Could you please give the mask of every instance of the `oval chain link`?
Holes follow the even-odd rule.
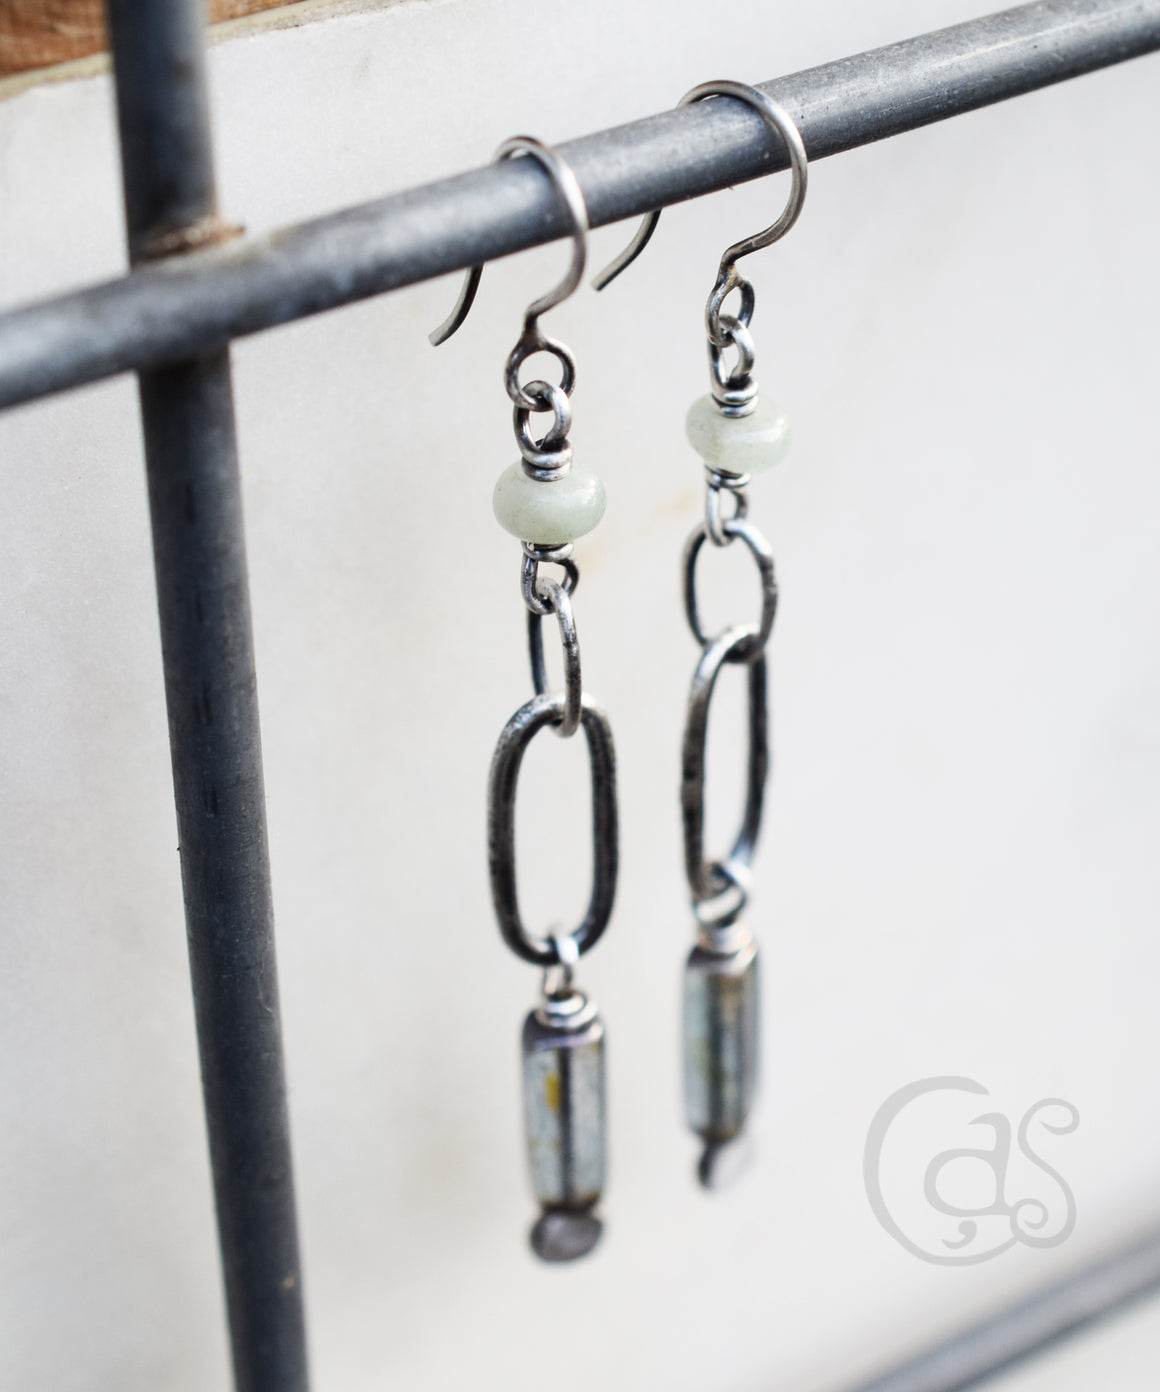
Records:
[[[544,727],[562,725],[567,715],[567,696],[562,693],[536,695],[514,714],[502,731],[492,760],[488,791],[489,869],[494,909],[504,942],[522,959],[545,969],[561,964],[560,940],[570,938],[578,958],[596,943],[608,925],[614,901],[618,869],[618,827],[615,754],[610,726],[602,709],[585,696],[581,698],[580,725],[585,734],[590,766],[593,841],[591,893],[583,921],[569,934],[534,938],[526,929],[519,912],[515,860],[515,808],[519,773],[524,753],[537,732]]]
[[[681,794],[686,872],[698,921],[705,927],[727,927],[739,917],[747,902],[746,872],[751,864],[762,819],[765,781],[768,767],[767,672],[764,648],[754,645],[758,634],[753,626],[738,626],[727,629],[705,647],[692,679],[683,744]],[[748,748],[745,804],[740,827],[725,861],[706,860],[704,849],[704,804],[706,743],[710,705],[720,671],[729,662],[747,663],[748,711]],[[726,891],[733,891],[719,909],[713,903]]]
[[[564,691],[565,701],[563,720],[554,728],[560,738],[570,738],[580,727],[582,702],[582,683],[579,644],[568,589],[550,580],[539,579],[535,593],[557,617],[564,660]],[[529,608],[527,616],[529,655],[534,689],[538,696],[549,692],[544,652],[542,625],[544,616]]]
[[[742,516],[723,521],[722,530],[727,542],[740,538],[745,544],[757,564],[761,589],[761,613],[759,626],[753,630],[753,642],[729,657],[730,662],[750,662],[768,642],[775,618],[778,595],[772,553],[763,535]],[[690,535],[684,552],[684,601],[687,620],[697,642],[704,648],[714,641],[703,629],[696,590],[696,567],[699,554],[708,535],[708,527],[700,527]]]

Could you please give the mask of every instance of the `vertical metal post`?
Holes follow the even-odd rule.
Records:
[[[280,1025],[259,725],[229,356],[223,352],[139,375],[161,635],[191,974],[237,1392],[307,1392],[303,1311]],[[225,235],[217,218],[204,65],[204,19],[201,0],[105,0],[115,72],[130,257],[134,263],[204,245]]]

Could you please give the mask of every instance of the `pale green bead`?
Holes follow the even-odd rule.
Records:
[[[496,519],[505,530],[522,540],[543,546],[555,546],[573,541],[591,531],[600,521],[605,509],[605,491],[601,480],[591,472],[575,465],[561,478],[546,482],[529,478],[520,460],[501,473],[493,494],[493,508]]]
[[[760,472],[779,463],[788,450],[790,435],[788,422],[784,412],[775,402],[760,398],[750,415],[735,417],[723,415],[710,395],[694,402],[687,415],[686,430],[688,440],[709,467],[721,472],[740,475]]]

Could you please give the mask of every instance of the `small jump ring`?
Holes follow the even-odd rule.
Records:
[[[726,391],[748,387],[755,362],[755,347],[752,336],[743,321],[728,315],[721,315],[720,323],[723,336],[721,343],[715,340],[710,332],[708,350],[714,386]],[[735,347],[738,355],[737,363],[727,373],[724,368],[723,355],[729,346]]]
[[[566,475],[571,462],[572,452],[567,440],[572,421],[571,405],[567,396],[557,387],[543,381],[532,381],[526,388],[527,394],[537,402],[533,409],[519,405],[513,406],[513,424],[520,452],[536,477],[545,482]],[[552,412],[553,422],[542,438],[536,441],[531,432],[530,417],[533,412]]]

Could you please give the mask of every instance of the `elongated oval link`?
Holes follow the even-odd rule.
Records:
[[[559,964],[559,953],[552,938],[532,938],[521,920],[518,904],[515,859],[515,807],[521,759],[538,730],[564,722],[566,707],[564,694],[536,695],[515,712],[502,731],[491,764],[488,792],[489,866],[493,905],[504,942],[523,960],[545,968]],[[571,935],[579,955],[590,949],[603,934],[612,912],[618,871],[618,823],[615,754],[611,729],[603,710],[588,697],[583,695],[580,720],[586,739],[590,765],[593,845],[592,888],[584,919]]]
[[[738,626],[728,629],[705,647],[692,678],[683,743],[681,795],[686,873],[695,906],[714,897],[743,878],[734,873],[723,875],[719,864],[704,859],[704,802],[706,741],[711,700],[721,668],[727,663],[747,661],[748,709],[748,744],[746,798],[742,822],[724,866],[750,866],[760,828],[768,764],[767,671],[763,647],[755,643],[759,632],[751,626]]]
[[[579,643],[571,603],[566,589],[551,580],[539,579],[536,589],[537,595],[557,618],[564,660],[564,690],[565,702],[563,720],[554,727],[559,738],[570,738],[580,727],[582,704],[582,680]],[[529,609],[527,615],[529,654],[534,689],[537,695],[545,695],[548,689],[542,630],[543,615]]]
[[[721,521],[721,530],[726,538],[738,537],[745,543],[758,565],[761,587],[762,603],[760,623],[756,629],[748,629],[753,635],[751,645],[735,648],[726,660],[733,662],[752,661],[757,653],[763,650],[771,634],[777,606],[777,590],[772,553],[761,532],[741,516]],[[696,528],[687,541],[684,556],[684,603],[689,625],[698,643],[705,647],[713,641],[705,634],[701,622],[696,591],[696,562],[707,535],[706,526]]]

